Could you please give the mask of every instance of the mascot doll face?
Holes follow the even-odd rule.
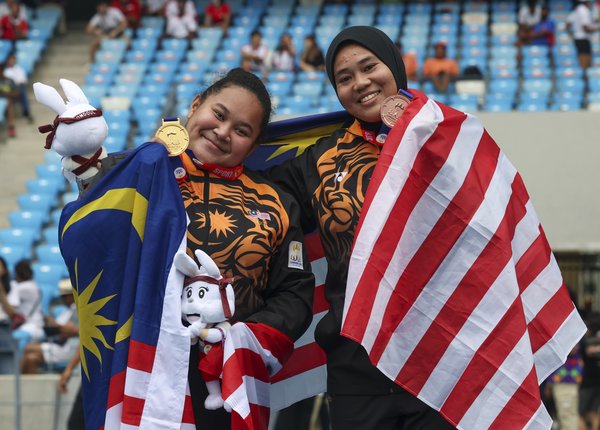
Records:
[[[195,282],[183,288],[181,306],[183,319],[191,323],[201,319],[207,323],[217,323],[225,320],[224,310],[218,285],[213,285],[202,282]]]

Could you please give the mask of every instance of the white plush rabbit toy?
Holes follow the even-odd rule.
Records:
[[[226,321],[233,315],[235,308],[234,290],[231,284],[232,280],[223,278],[216,264],[207,254],[200,250],[196,250],[195,254],[200,264],[200,269],[196,264],[194,260],[184,252],[178,252],[174,258],[175,267],[186,276],[181,298],[181,304],[182,318],[189,323],[190,336],[193,344],[199,339],[206,355],[214,343],[218,345],[224,341],[231,324]],[[209,375],[202,371],[202,376],[205,381],[209,395],[205,400],[205,408],[213,410],[224,406],[219,379],[214,373]],[[218,374],[222,373],[220,368]]]
[[[63,173],[70,181],[75,178],[86,179],[96,174],[98,161],[107,155],[102,145],[108,134],[108,126],[102,115],[102,111],[90,105],[88,99],[78,85],[67,79],[58,80],[68,100],[66,104],[57,91],[52,87],[39,82],[33,84],[34,93],[37,101],[53,110],[57,115],[53,123],[38,127],[39,131],[43,133],[50,133],[46,139],[45,149],[53,148],[62,158]]]

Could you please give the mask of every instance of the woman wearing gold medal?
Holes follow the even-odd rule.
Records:
[[[332,41],[326,56],[326,71],[342,105],[354,120],[327,137],[323,138],[297,158],[269,170],[267,175],[297,199],[302,209],[303,222],[319,230],[328,263],[328,271],[325,294],[330,306],[329,312],[318,324],[315,335],[317,341],[327,354],[328,390],[333,430],[352,430],[439,429],[452,428],[440,414],[394,383],[373,366],[361,345],[340,335],[349,262],[356,229],[368,185],[389,130],[400,116],[412,96],[406,91],[407,79],[401,55],[389,37],[376,28],[359,26],[344,29]]]

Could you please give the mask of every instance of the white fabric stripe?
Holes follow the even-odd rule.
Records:
[[[104,430],[117,430],[121,428],[121,423],[122,411],[123,403],[121,402],[108,409],[107,409],[105,417]]]
[[[196,428],[195,424],[183,423],[182,422],[180,429],[183,430],[196,430]]]
[[[588,329],[575,308],[571,313],[549,341],[534,353],[534,360],[536,364],[536,370],[538,377],[538,381],[540,384],[553,372],[564,363],[568,354]]]
[[[343,316],[344,320],[361,275],[370,256],[375,243],[401,191],[410,172],[411,167],[420,149],[420,145],[424,144],[429,138],[443,119],[443,115],[437,104],[429,99],[410,123],[398,148],[388,172],[382,182],[374,197],[372,209],[365,213],[362,228],[356,238],[350,261]],[[398,170],[397,166],[405,166],[404,170]]]
[[[254,404],[260,406],[269,407],[270,401],[270,384],[259,380],[250,376],[243,376],[241,385],[226,399],[224,399],[225,403],[238,413],[244,420],[250,412],[250,404]]]
[[[536,412],[532,416],[530,421],[525,425],[524,430],[548,430],[548,420],[550,420],[550,427],[552,424],[552,420],[544,406],[540,401],[540,405]]]
[[[529,248],[533,242],[537,239],[540,234],[539,225],[540,223],[530,199],[525,206],[526,212],[525,216],[517,225],[512,243],[513,259],[516,265],[523,255]]]
[[[479,256],[500,224],[511,195],[511,189],[505,186],[506,177],[515,174],[514,168],[507,161],[505,157],[501,156],[494,174],[486,192],[483,202],[473,216],[469,225],[461,235],[416,300],[413,306],[398,326],[384,352],[379,363],[381,369],[385,374],[394,379],[448,299],[454,292],[457,286]],[[420,213],[415,212],[416,220],[420,219]],[[426,213],[427,208],[421,210]]]
[[[495,374],[488,382],[486,386],[472,404],[463,417],[459,424],[461,428],[468,429],[483,429],[489,427],[506,405],[523,382],[533,367],[533,359],[528,336],[526,332],[522,337]],[[551,420],[550,422],[547,428],[551,426]]]
[[[523,303],[525,314],[525,318],[528,323],[533,320],[542,308],[556,293],[563,285],[561,272],[553,256],[552,255],[549,263],[523,292],[521,296]]]
[[[150,378],[150,373],[134,369],[128,367],[126,371],[124,394],[131,397],[143,399],[145,397]]]
[[[366,350],[370,351],[375,341],[384,316],[386,307],[397,283],[406,267],[426,240],[431,230],[446,210],[448,205],[460,188],[471,166],[473,157],[478,147],[484,129],[476,118],[469,115],[463,124],[446,162],[441,168],[411,213],[404,228],[405,233],[401,237],[381,282],[377,289],[377,293],[362,343]],[[437,305],[438,311],[442,302]]]
[[[326,365],[323,365],[271,385],[271,410],[279,410],[289,406],[301,400],[317,395],[326,391],[326,386],[327,374]]]
[[[282,368],[282,365],[277,357],[269,350],[264,348],[247,325],[243,323],[235,323],[231,328],[224,344],[224,363],[235,353],[235,349],[246,348],[260,355],[263,361],[270,371],[270,374],[273,375]]]
[[[172,265],[168,275],[162,312],[160,330],[153,367],[146,396],[140,425],[140,429],[179,429],[181,425],[186,391],[190,348],[190,336],[187,328],[181,324],[181,293],[183,282],[183,275]],[[178,251],[186,251],[186,237],[184,232]]]
[[[304,346],[311,343],[315,342],[314,334],[316,326],[327,312],[328,311],[324,311],[313,315],[313,319],[309,327],[301,337],[294,343],[294,347],[297,348]]]
[[[474,354],[485,340],[489,337],[490,333],[502,318],[518,296],[519,291],[516,285],[514,267],[510,262],[504,269],[478,305],[471,314],[464,325],[453,340],[435,368],[431,373],[419,396],[425,398],[437,408],[441,407],[469,364],[474,359],[482,360]]]
[[[311,271],[312,271],[315,277],[315,285],[317,286],[324,285],[325,283],[327,272],[327,262],[325,257],[320,258],[310,262],[311,267]]]

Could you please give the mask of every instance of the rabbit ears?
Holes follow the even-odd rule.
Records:
[[[175,267],[186,276],[191,277],[206,274],[212,278],[219,279],[222,277],[216,263],[207,254],[200,250],[196,250],[195,254],[200,264],[201,268],[199,268],[194,260],[184,252],[180,251],[175,254],[174,261]]]
[[[56,89],[40,82],[33,83],[34,94],[37,101],[51,109],[59,115],[60,115],[66,111],[68,107]],[[69,105],[84,104],[89,106],[89,101],[79,86],[75,83],[66,79],[60,79],[59,82],[67,98]]]

